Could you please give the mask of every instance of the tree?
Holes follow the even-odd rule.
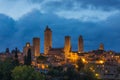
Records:
[[[65,75],[64,80],[79,80],[76,78],[80,75],[75,71],[75,67],[73,66],[67,66],[67,70],[65,71]]]
[[[19,65],[18,54],[18,49],[16,47],[15,51],[15,55],[13,63],[16,67],[17,66]]]
[[[27,65],[31,65],[31,49],[28,50],[27,59]]]
[[[6,48],[5,54],[6,53],[10,53],[9,48]]]
[[[65,76],[64,80],[97,80],[97,78],[93,72],[89,70],[85,69],[87,70],[83,69],[82,69],[84,67],[82,66],[82,68],[79,68],[81,69],[80,71],[76,71],[74,67],[72,66],[68,66],[66,72],[65,70],[65,75],[63,76]]]
[[[10,52],[13,54],[15,54],[15,50],[14,49]]]
[[[56,67],[51,67],[48,72],[48,75],[52,77],[59,77],[63,76],[63,67],[62,66],[58,66]]]
[[[27,56],[25,54],[24,59],[24,65],[27,65]]]
[[[82,74],[80,75],[82,80],[98,80],[96,76],[95,77],[95,72],[94,74],[91,70],[87,69],[82,70],[80,73]]]
[[[39,73],[41,72],[37,72],[34,70],[35,69],[30,66],[18,66],[13,69],[15,70],[12,70],[12,79],[15,80],[45,80],[45,76],[41,74]]]
[[[32,60],[31,59],[31,49],[28,49],[27,55],[24,56],[24,64],[27,65],[31,65]]]
[[[18,49],[16,47],[15,52],[15,59],[18,59],[18,55],[17,52],[18,54]]]
[[[48,80],[80,80],[79,76],[81,76],[79,74],[75,69],[74,65],[69,64],[69,66],[67,63],[67,65],[55,67],[52,67],[51,70],[50,68],[48,74],[46,75],[48,75],[52,78]]]
[[[0,80],[11,80],[11,70],[14,69],[15,66],[12,64],[12,59],[10,58],[5,58],[7,59],[3,62],[4,61],[0,61]]]
[[[42,55],[41,54],[38,58],[37,56],[37,62],[39,63],[43,63],[47,62],[47,57],[46,57]]]

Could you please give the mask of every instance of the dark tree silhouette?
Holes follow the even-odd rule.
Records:
[[[12,74],[11,70],[13,70],[15,66],[12,64],[12,59],[10,58],[6,58],[5,61],[0,61],[0,80],[12,80],[12,79],[11,72]]]
[[[15,55],[13,63],[16,67],[17,66],[19,65],[18,54],[18,49],[16,47],[15,51]]]
[[[24,60],[24,64],[27,65],[31,65],[32,60],[31,59],[31,49],[29,47],[27,54],[26,56],[25,54]]]
[[[18,59],[18,49],[16,47],[15,52],[15,59]]]
[[[24,65],[27,65],[27,56],[25,54],[24,59]]]
[[[5,54],[6,53],[10,53],[9,48],[6,48]]]

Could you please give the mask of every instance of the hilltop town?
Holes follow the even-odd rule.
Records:
[[[65,38],[64,47],[60,48],[53,48],[52,45],[52,30],[47,26],[44,32],[44,54],[41,54],[40,49],[40,38],[38,37],[33,38],[33,42],[31,45],[30,42],[26,42],[25,47],[24,45],[23,50],[22,52],[18,51],[18,59],[20,63],[21,64],[25,64],[25,57],[29,55],[28,54],[29,50],[31,53],[31,65],[35,67],[35,69],[41,72],[46,73],[49,71],[49,66],[55,67],[62,66],[63,66],[65,70],[65,66],[71,65],[75,67],[76,69],[80,66],[77,64],[78,60],[81,60],[84,65],[84,68],[91,70],[95,75],[98,79],[109,80],[120,80],[120,72],[119,74],[118,69],[120,66],[120,54],[116,53],[111,50],[110,51],[106,51],[104,48],[104,44],[100,42],[99,49],[86,52],[85,50],[84,52],[84,40],[82,35],[78,36],[78,50],[76,51],[72,51],[71,38],[70,36],[65,36]],[[7,48],[5,53],[1,53],[0,56],[0,60],[3,61],[7,58],[13,58],[14,60],[15,52],[15,51],[10,52],[8,48]]]

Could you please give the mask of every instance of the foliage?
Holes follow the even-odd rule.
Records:
[[[18,49],[16,47],[15,52],[15,59],[18,59]]]
[[[14,59],[16,60],[13,60],[12,64],[15,66],[19,66],[19,62],[18,59]]]
[[[27,59],[27,65],[31,65],[31,49],[28,50]]]
[[[31,65],[32,60],[31,59],[31,49],[28,49],[28,51],[27,55],[24,56],[24,64],[27,65]]]
[[[10,53],[9,48],[6,48],[5,54],[6,53]]]
[[[39,63],[43,63],[47,61],[47,57],[46,57],[42,55],[40,55],[37,59],[38,64]]]
[[[73,66],[67,66],[67,70],[64,72],[65,76],[64,75],[64,80],[79,80],[79,74],[75,69]]]
[[[66,65],[64,66],[54,67],[49,70],[48,75],[49,77],[50,75],[52,79],[48,79],[50,80],[54,79],[59,80],[97,80],[97,79],[94,73],[92,72],[88,69],[82,68],[85,66],[81,65],[80,66],[80,70],[79,71],[77,70],[76,69],[73,65]],[[78,61],[81,62],[79,64],[82,62]]]
[[[83,71],[82,69],[80,73],[82,77],[83,76],[84,76],[83,79],[88,80],[97,80],[97,77],[95,76],[95,72],[94,74],[90,69],[83,69]]]
[[[35,71],[34,68],[33,68],[30,66],[19,66],[15,67],[15,68],[12,72],[12,76],[13,80],[45,80],[45,76],[41,74],[40,73]]]
[[[49,77],[50,75],[52,79],[61,80],[79,80],[78,76],[79,78],[79,73],[75,70],[74,66],[70,65],[66,65],[68,66],[60,66],[51,68],[49,72],[48,73]],[[50,78],[50,80],[51,80],[51,79]]]
[[[15,52],[15,57],[13,58],[15,58],[13,62],[14,65],[17,66],[19,65],[18,54],[18,49],[16,47]]]
[[[24,65],[27,65],[27,56],[25,54],[24,59]]]
[[[10,58],[8,58],[3,62],[4,61],[0,61],[0,80],[11,80],[11,74],[12,68],[13,70],[15,66],[12,64],[12,59]]]
[[[57,66],[59,67],[53,67],[49,70],[48,75],[52,76],[53,77],[58,77],[63,76],[64,72],[63,74],[63,67],[61,66]]]

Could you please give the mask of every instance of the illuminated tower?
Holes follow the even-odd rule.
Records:
[[[84,50],[84,45],[82,36],[80,36],[78,40],[78,53],[82,53]]]
[[[47,26],[44,32],[44,54],[47,54],[48,52],[52,47],[52,33],[51,29]]]
[[[65,36],[65,44],[64,49],[65,55],[68,55],[70,53],[71,49],[71,45],[70,36]]]
[[[36,57],[40,56],[40,38],[33,38],[33,51],[34,57]]]
[[[28,41],[23,49],[23,52],[24,56],[27,55],[29,49],[33,50],[32,49],[32,47]]]
[[[99,47],[99,50],[104,50],[104,44],[102,42]]]

